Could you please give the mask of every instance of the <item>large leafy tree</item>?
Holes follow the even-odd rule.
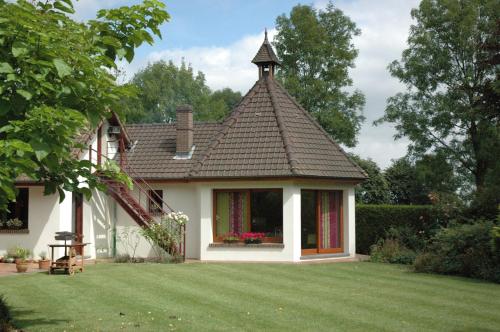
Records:
[[[87,161],[77,160],[73,153],[78,146],[75,139],[82,130],[95,128],[102,118],[107,117],[120,100],[131,93],[129,87],[117,85],[111,71],[116,68],[115,60],[124,58],[130,62],[134,56],[134,50],[144,42],[153,43],[153,35],[160,36],[159,26],[170,18],[161,2],[154,0],[146,0],[141,4],[109,10],[99,10],[96,19],[81,23],[74,21],[69,15],[74,12],[71,0],[28,1],[19,0],[15,3],[0,0],[0,201],[0,210],[5,209],[8,201],[15,199],[16,192],[14,182],[20,175],[45,183],[45,194],[59,192],[62,200],[65,190],[82,192],[88,197],[92,188],[104,189],[99,180],[92,172],[92,165]]]
[[[388,186],[390,194],[391,202],[395,204],[432,204],[431,198],[437,196],[444,196],[448,198],[455,197],[460,185],[460,178],[454,174],[454,168],[450,165],[445,156],[428,154],[416,160],[406,157],[394,160],[392,164],[386,169],[384,173]]]
[[[360,34],[354,22],[330,2],[324,10],[317,10],[311,5],[298,5],[293,8],[289,16],[283,15],[279,16],[276,21],[277,34],[274,41],[278,56],[282,63],[278,76],[288,91],[299,101],[302,106],[314,116],[328,133],[339,142],[351,147],[356,144],[356,138],[363,120],[362,111],[365,102],[363,94],[359,91],[349,92],[353,83],[349,75],[349,69],[354,67],[354,61],[358,53],[352,42],[352,38]]]
[[[354,154],[350,154],[350,157],[367,173],[368,177],[365,181],[356,187],[355,194],[356,202],[367,204],[386,204],[390,203],[389,187],[384,175],[379,166],[372,159],[364,159]]]
[[[377,122],[385,121],[395,123],[397,131],[397,138],[407,137],[411,140],[410,151],[413,155],[421,155],[431,151],[445,155],[460,174],[468,174],[480,194],[488,185],[488,180],[499,175],[493,170],[498,167],[500,151],[500,140],[499,125],[500,115],[499,102],[498,39],[500,16],[500,2],[496,0],[423,0],[417,9],[412,10],[411,14],[416,23],[411,27],[408,42],[408,48],[403,52],[401,60],[392,62],[389,67],[390,73],[406,85],[406,91],[389,98],[384,117]],[[495,199],[498,203],[498,192]]]
[[[205,77],[202,72],[195,73],[191,67],[182,62],[180,66],[176,66],[172,61],[159,61],[149,65],[135,74],[131,81],[132,85],[136,87],[138,94],[138,99],[124,102],[127,115],[127,121],[135,123],[148,122],[169,122],[175,119],[175,111],[177,106],[184,104],[189,104],[193,106],[195,120],[203,121],[212,120],[220,120],[225,117],[241,98],[241,94],[228,88],[213,92],[206,84]]]

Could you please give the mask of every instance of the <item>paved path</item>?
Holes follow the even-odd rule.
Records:
[[[0,277],[9,275],[13,275],[18,274],[16,268],[16,264],[12,263],[0,263]],[[30,273],[42,272],[45,271],[45,272],[48,270],[42,270],[38,269],[38,263],[32,263],[26,273]],[[19,273],[19,275],[24,274],[26,274],[24,273]]]

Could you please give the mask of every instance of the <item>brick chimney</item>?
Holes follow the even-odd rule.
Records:
[[[177,106],[176,113],[176,158],[190,158],[192,150],[193,144],[193,118],[192,107],[188,105]]]

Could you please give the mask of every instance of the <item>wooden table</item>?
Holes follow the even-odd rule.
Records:
[[[84,268],[84,248],[89,243],[74,243],[68,244],[50,244],[48,245],[51,251],[51,264],[49,270],[49,274],[52,274],[55,270],[60,269],[64,269],[67,274],[73,275],[77,269],[81,271],[79,272],[83,272]],[[64,256],[55,260],[54,253],[54,248],[64,248]],[[81,259],[79,263],[76,256],[78,248],[81,253]]]

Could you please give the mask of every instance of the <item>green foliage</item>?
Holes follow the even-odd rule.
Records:
[[[422,155],[430,150],[445,155],[456,169],[457,173],[472,179],[480,195],[490,184],[489,176],[496,178],[498,184],[498,167],[500,151],[500,116],[498,100],[500,100],[499,67],[495,63],[499,48],[498,38],[500,14],[498,0],[447,1],[443,0],[423,0],[417,9],[412,10],[412,16],[416,22],[411,28],[408,43],[409,47],[403,51],[401,60],[390,63],[389,70],[391,75],[397,78],[407,87],[406,91],[389,98],[384,117],[376,122],[388,121],[395,124],[398,133],[396,138],[407,137],[410,141],[410,152],[415,155]],[[498,194],[491,200],[486,200],[494,209],[500,200]]]
[[[415,262],[414,267],[417,272],[434,272],[438,273],[459,275],[476,278],[484,279],[500,283],[500,253],[492,244],[494,237],[494,231],[495,225],[493,221],[476,220],[471,224],[455,224],[441,230],[432,238],[424,253],[418,256]]]
[[[22,261],[26,261],[30,256],[31,255],[31,251],[29,249],[21,247],[17,247],[15,253],[15,257],[20,260]]]
[[[194,119],[198,121],[222,120],[241,99],[241,94],[228,88],[212,92],[206,84],[205,77],[202,72],[194,73],[193,69],[183,62],[178,68],[173,62],[158,61],[148,66],[135,74],[131,82],[138,92],[138,99],[130,101],[128,100],[123,103],[128,123],[170,122],[176,119],[176,106],[187,104],[193,105]]]
[[[402,225],[395,227],[391,227],[387,230],[383,239],[379,239],[377,243],[370,248],[370,260],[376,262],[380,262],[398,264],[413,264],[418,253],[422,251],[428,239],[429,235],[422,231],[416,232],[413,228],[406,225]]]
[[[399,241],[395,239],[388,238],[386,239],[382,239],[377,242],[377,244],[371,247],[370,256],[370,261],[375,262],[398,264],[412,264],[414,261],[416,256],[416,252],[402,245]]]
[[[431,195],[436,194],[453,196],[458,189],[460,181],[454,173],[454,169],[449,163],[444,156],[438,155],[426,154],[412,161],[407,157],[401,158],[392,162],[391,166],[386,169],[384,174],[387,181],[392,203],[397,204],[432,204]]]
[[[174,261],[178,261],[183,258],[180,255],[179,247],[184,238],[184,228],[182,227],[188,220],[188,218],[180,212],[172,212],[165,216],[163,216],[159,222],[151,222],[147,228],[142,229],[141,234],[149,241],[156,253],[156,258],[163,260],[168,258],[166,254]]]
[[[346,88],[351,87],[353,82],[349,75],[349,69],[354,67],[354,61],[358,53],[353,45],[352,38],[361,34],[354,22],[330,2],[324,10],[317,10],[311,5],[298,5],[293,8],[289,16],[281,15],[276,20],[277,33],[274,44],[278,55],[283,65],[278,73],[278,78],[289,92],[296,98],[301,105],[315,117],[326,131],[339,142],[351,147],[356,144],[356,137],[359,132],[361,124],[364,119],[361,112],[365,102],[364,96],[358,89],[351,93],[347,92]]]
[[[75,160],[73,150],[80,148],[75,140],[82,130],[93,128],[103,119],[111,115],[109,110],[118,107],[120,100],[133,94],[129,86],[117,86],[110,69],[116,69],[115,60],[125,58],[128,62],[133,59],[135,49],[144,42],[153,43],[152,35],[160,36],[159,26],[170,18],[164,10],[164,4],[155,0],[146,0],[141,4],[115,9],[99,11],[96,19],[81,23],[75,21],[67,15],[74,12],[72,0],[57,1],[31,2],[19,0],[15,3],[0,0],[0,210],[6,209],[8,201],[15,199],[16,192],[14,184],[15,179],[22,175],[44,183],[46,194],[58,193],[64,198],[63,190],[83,192],[88,198],[92,188],[104,189],[92,172],[90,162]]]
[[[363,159],[351,153],[350,156],[368,175],[368,179],[367,179],[356,187],[356,202],[366,204],[385,204],[390,202],[389,189],[388,184],[382,172],[376,163],[370,159]]]
[[[434,234],[437,229],[447,223],[447,220],[441,211],[432,206],[404,205],[370,205],[356,204],[356,253],[369,254],[371,246],[377,243],[380,239],[384,239],[388,231],[392,228],[400,229],[404,226],[410,229],[422,239],[427,238]],[[409,242],[402,242],[406,246],[412,246]],[[419,246],[413,245],[415,251]],[[409,235],[404,237],[410,239]]]

